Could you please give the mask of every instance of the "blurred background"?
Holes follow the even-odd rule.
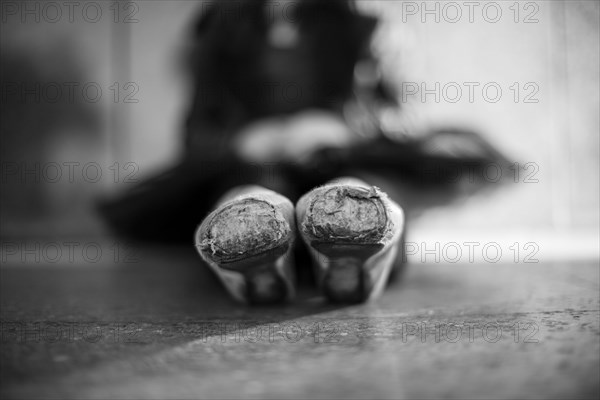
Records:
[[[416,132],[452,124],[473,128],[522,168],[504,188],[426,212],[412,225],[411,241],[451,240],[456,242],[487,239],[506,242],[537,242],[540,247],[539,259],[598,257],[599,201],[599,12],[599,1],[554,1],[476,2],[475,7],[457,3],[358,0],[356,4],[362,12],[381,18],[371,46],[381,62],[382,71],[398,90],[402,113],[391,115],[386,124]],[[48,2],[2,1],[1,52],[2,106],[1,135],[1,236],[5,238],[106,235],[106,229],[92,210],[97,198],[117,192],[171,165],[181,152],[184,119],[190,99],[189,75],[184,67],[192,23],[211,2],[174,1],[80,1],[75,4]]]

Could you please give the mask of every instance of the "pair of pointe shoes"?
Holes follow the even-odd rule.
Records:
[[[308,192],[294,205],[284,196],[259,186],[246,186],[231,190],[218,203],[215,210],[207,216],[197,229],[195,237],[196,247],[202,258],[217,275],[233,298],[243,303],[274,303],[292,300],[295,294],[293,248],[298,233],[311,254],[319,287],[329,301],[358,303],[376,298],[383,290],[397,256],[404,227],[404,214],[401,208],[379,189],[354,178],[342,178]]]

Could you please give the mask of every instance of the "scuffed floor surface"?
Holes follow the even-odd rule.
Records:
[[[598,398],[600,377],[599,288],[599,262],[568,264],[412,264],[401,281],[394,282],[377,303],[357,306],[327,306],[315,293],[305,287],[297,304],[278,307],[247,308],[231,302],[191,249],[143,250],[136,262],[118,265],[6,264],[1,270],[1,398],[321,398],[525,398]]]

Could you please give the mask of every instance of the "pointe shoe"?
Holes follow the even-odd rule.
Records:
[[[295,238],[294,208],[290,200],[277,193],[259,186],[244,186],[229,192],[219,201],[216,209],[207,216],[197,229],[195,236],[196,247],[201,257],[215,273],[235,300],[245,303],[275,303],[291,300],[294,296],[294,275],[292,250]]]
[[[353,178],[343,178],[314,189],[302,197],[295,206],[300,235],[311,253],[318,283],[325,296],[331,301],[356,303],[374,299],[382,293],[398,254],[404,227],[404,211],[384,193],[377,188]]]

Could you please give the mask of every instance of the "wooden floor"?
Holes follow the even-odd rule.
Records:
[[[381,300],[369,305],[339,306],[325,304],[312,289],[302,287],[298,303],[279,307],[248,308],[233,304],[191,250],[173,248],[145,250],[135,263],[115,265],[80,264],[5,265],[1,270],[1,398],[337,398],[565,398],[598,398],[600,377],[599,284],[598,262],[567,264],[412,264],[401,281],[393,282]]]

